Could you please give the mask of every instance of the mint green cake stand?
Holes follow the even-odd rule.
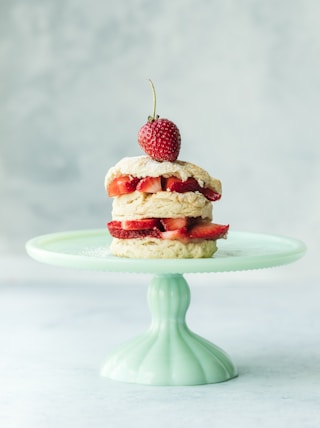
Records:
[[[230,232],[227,240],[219,240],[219,249],[213,258],[203,259],[131,259],[115,257],[111,254],[109,249],[111,238],[107,231],[99,229],[50,234],[37,237],[27,242],[26,249],[29,255],[38,261],[58,266],[111,272],[150,273],[154,275],[148,290],[148,302],[152,317],[151,325],[147,331],[114,351],[107,359],[102,368],[101,375],[111,379],[124,382],[154,385],[194,385],[215,383],[225,381],[237,376],[237,370],[229,357],[223,350],[191,331],[186,324],[185,316],[190,303],[190,290],[183,274],[188,273],[238,271],[276,266],[293,262],[304,255],[306,248],[301,241],[280,236],[239,232]]]

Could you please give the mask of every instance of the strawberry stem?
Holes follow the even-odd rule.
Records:
[[[154,85],[151,79],[148,79],[151,86],[153,97],[153,112],[152,116],[149,116],[148,119],[150,121],[156,120],[157,119],[156,112],[156,93]]]

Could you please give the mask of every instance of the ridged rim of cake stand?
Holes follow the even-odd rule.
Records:
[[[218,250],[212,258],[198,259],[134,259],[117,257],[112,255],[109,248],[112,238],[105,229],[88,229],[46,234],[33,238],[26,243],[26,252],[37,261],[53,265],[80,269],[117,272],[166,274],[179,273],[216,272],[238,271],[265,268],[287,264],[296,261],[306,253],[306,246],[302,241],[285,236],[250,232],[230,231],[227,239],[218,239]]]

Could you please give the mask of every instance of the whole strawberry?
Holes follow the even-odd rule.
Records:
[[[148,117],[148,122],[141,127],[138,134],[138,142],[143,151],[153,159],[157,161],[175,161],[178,157],[180,150],[181,142],[181,138],[179,130],[175,124],[169,120],[160,118],[156,114],[156,96],[154,86],[150,79],[153,95],[153,115]]]

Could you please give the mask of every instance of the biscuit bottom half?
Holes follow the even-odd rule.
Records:
[[[123,239],[113,238],[110,249],[113,255],[130,258],[209,258],[217,251],[216,240],[205,240],[194,242],[190,242],[184,243],[178,240],[166,240],[155,238]]]

